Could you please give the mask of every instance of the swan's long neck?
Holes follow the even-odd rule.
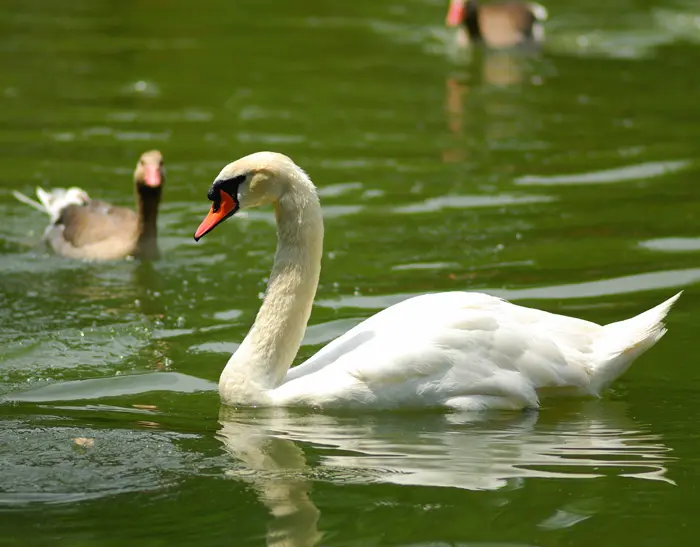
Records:
[[[239,348],[230,359],[221,376],[220,391],[225,400],[233,397],[240,402],[254,402],[264,396],[264,392],[282,384],[300,346],[310,314],[318,283],[321,265],[323,236],[323,225],[320,205],[314,187],[306,175],[300,171],[289,175],[289,185],[275,204],[278,244],[264,300],[251,329]]]

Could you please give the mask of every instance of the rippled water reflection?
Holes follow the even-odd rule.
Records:
[[[700,12],[691,0],[589,2],[550,0],[547,46],[540,52],[459,52],[443,22],[446,1],[276,3],[273,8],[248,0],[233,3],[205,0],[195,11],[187,2],[79,2],[9,2],[0,19],[0,139],[5,158],[0,167],[0,515],[0,545],[30,544],[327,545],[646,545],[687,544],[697,536],[692,498],[700,483],[696,363],[698,260],[697,214],[700,137],[697,109]],[[538,413],[469,416],[442,413],[342,415],[221,409],[215,385],[222,367],[255,318],[275,243],[272,211],[243,214],[198,246],[191,236],[207,207],[206,189],[225,162],[260,148],[287,152],[310,173],[320,190],[326,227],[324,265],[316,304],[298,361],[384,306],[430,290],[478,290],[603,323],[629,317],[684,288],[684,295],[669,318],[669,334],[599,401],[553,403]],[[131,167],[141,151],[153,147],[163,149],[169,174],[159,224],[164,259],[149,267],[133,262],[86,264],[49,257],[39,243],[45,219],[12,200],[11,191],[73,184],[116,204],[132,204]]]
[[[222,441],[233,454],[246,453],[245,462],[255,470],[256,464],[247,460],[253,451],[265,452],[262,446],[278,438],[290,445],[294,442],[311,444],[322,452],[320,474],[331,481],[336,474],[344,481],[370,482],[375,481],[412,485],[453,487],[474,490],[494,490],[506,487],[516,487],[521,478],[593,478],[609,473],[635,478],[672,482],[666,475],[666,463],[670,461],[669,448],[663,444],[661,435],[645,431],[623,414],[618,405],[589,404],[563,416],[552,417],[551,412],[541,414],[534,412],[514,415],[478,414],[395,417],[380,416],[364,419],[314,415],[300,417],[280,411],[269,417],[258,412],[248,418],[239,411],[223,408],[220,416]]]

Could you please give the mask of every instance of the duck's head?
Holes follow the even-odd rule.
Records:
[[[160,151],[156,150],[152,150],[143,153],[140,157],[134,172],[134,182],[139,193],[156,191],[160,192],[164,183],[165,175],[165,171],[163,157]]]
[[[196,231],[194,238],[197,241],[220,224],[240,210],[260,206],[277,202],[288,186],[290,178],[301,171],[290,158],[282,154],[271,152],[259,152],[244,157],[225,166],[213,182],[208,192],[208,199],[213,202],[211,209]]]

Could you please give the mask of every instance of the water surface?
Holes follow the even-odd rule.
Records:
[[[83,1],[67,3],[7,1],[0,9],[0,145],[0,254],[0,545],[494,545],[682,545],[696,540],[695,500],[700,481],[697,345],[700,276],[698,232],[700,9],[691,0],[585,2],[550,0],[549,44],[540,55],[458,52],[442,25],[447,2],[432,0],[392,2],[203,2]],[[539,412],[475,415],[432,413],[327,414],[221,408],[216,388],[218,374],[256,315],[275,244],[272,211],[262,209],[231,221],[196,246],[191,236],[207,209],[206,190],[222,165],[262,148],[286,152],[308,171],[320,189],[326,225],[325,254],[317,300],[298,362],[375,311],[411,295],[438,290],[480,290],[553,311],[605,323],[631,316],[685,289],[668,321],[669,334],[599,401],[550,402]],[[143,149],[161,148],[168,170],[160,227],[165,258],[154,264],[72,262],[47,255],[40,243],[45,218],[12,199],[11,189],[75,185],[116,204],[132,203],[131,168]]]

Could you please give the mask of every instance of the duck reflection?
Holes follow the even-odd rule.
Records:
[[[612,475],[674,483],[666,476],[670,450],[663,442],[661,435],[652,433],[629,418],[623,403],[595,401],[572,404],[563,409],[513,414],[439,414],[328,415],[281,410],[238,410],[222,406],[220,437],[226,448],[244,467],[230,473],[252,484],[274,517],[268,532],[268,545],[312,546],[322,537],[317,527],[320,514],[309,495],[312,474],[333,482],[348,483],[382,482],[405,485],[440,486],[473,490],[491,490],[521,488],[527,478],[587,479]],[[318,463],[311,468],[300,445],[304,446]]]
[[[532,140],[531,132],[537,125],[538,113],[533,110],[534,103],[525,90],[544,84],[538,50],[493,51],[480,48],[469,48],[455,53],[464,68],[448,75],[445,82],[445,113],[448,130],[455,140],[455,146],[443,153],[443,160],[447,163],[465,161],[469,156],[469,150],[478,149],[488,150],[496,146],[511,147],[523,137]]]
[[[541,51],[537,50],[519,49],[515,50],[497,51],[478,49],[457,49],[452,54],[456,61],[468,68],[470,78],[476,85],[506,88],[531,81],[537,84],[541,83],[541,77],[535,69],[535,61],[539,60]]]

